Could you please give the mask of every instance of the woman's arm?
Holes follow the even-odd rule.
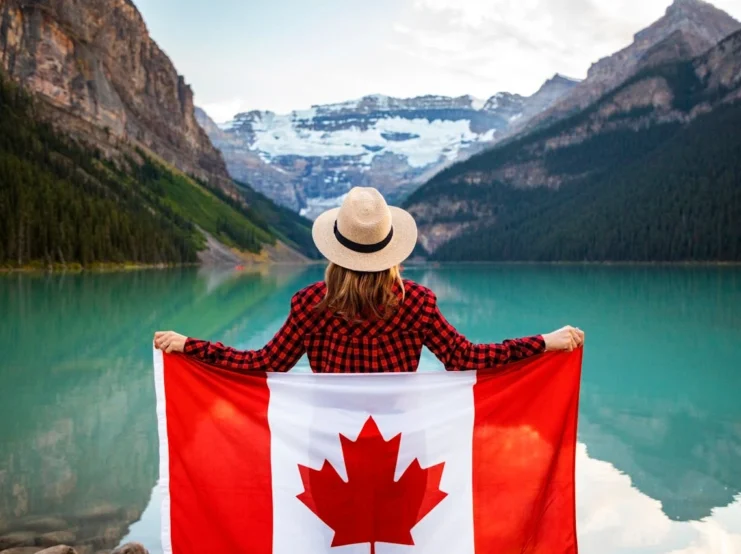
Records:
[[[583,342],[583,333],[575,328],[573,338],[569,342],[562,340],[565,335],[572,336],[572,334],[564,329],[545,335],[538,335],[522,338],[506,340],[501,343],[483,344],[473,344],[455,329],[444,317],[438,307],[433,293],[430,304],[426,310],[427,314],[426,330],[424,343],[443,364],[447,370],[452,371],[484,369],[521,360],[548,350],[556,350],[569,349],[569,345],[578,346]],[[581,341],[576,338],[577,330],[581,335]]]
[[[155,333],[155,346],[168,352],[182,352],[186,355],[224,368],[239,372],[256,371],[267,371],[284,372],[290,370],[304,353],[303,335],[298,324],[296,311],[297,305],[294,298],[289,316],[281,328],[263,348],[256,350],[239,350],[226,346],[219,342],[211,342],[183,336],[173,332],[161,332]]]

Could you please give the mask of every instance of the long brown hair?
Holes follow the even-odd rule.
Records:
[[[360,272],[347,269],[330,262],[325,272],[326,294],[322,301],[317,304],[315,309],[319,311],[328,310],[350,321],[354,321],[366,319],[386,319],[390,317],[399,304],[399,299],[394,289],[394,285],[398,284],[403,300],[404,296],[404,288],[401,276],[401,271],[398,265],[386,270],[378,272]]]

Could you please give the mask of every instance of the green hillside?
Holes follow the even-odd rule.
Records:
[[[249,206],[248,213],[250,219],[274,233],[279,239],[300,251],[310,258],[319,259],[320,255],[314,244],[311,233],[311,221],[291,210],[277,204],[267,197],[243,183],[235,182],[237,188]]]
[[[121,263],[153,264],[197,262],[197,252],[206,245],[199,227],[225,244],[246,252],[259,252],[263,246],[281,240],[310,256],[316,255],[310,240],[309,222],[276,206],[270,201],[243,185],[238,188],[249,204],[231,198],[222,191],[182,174],[140,151],[140,160],[125,159],[112,163],[97,152],[61,136],[35,116],[34,99],[20,88],[0,77],[0,266],[68,264]]]
[[[741,102],[718,107],[680,130],[673,125],[658,126],[638,131],[623,131],[600,136],[599,141],[568,149],[550,162],[567,165],[577,159],[576,167],[588,159],[598,160],[605,170],[554,191],[549,189],[516,189],[496,183],[486,187],[457,185],[454,194],[500,207],[495,222],[451,240],[435,252],[434,258],[440,260],[470,260],[595,261],[599,260],[668,261],[741,260]]]
[[[497,181],[487,183],[485,178],[479,187],[457,186],[470,173],[486,175],[514,163],[524,164],[542,159],[549,174],[584,175],[609,171],[629,161],[644,157],[676,133],[680,124],[657,124],[642,128],[640,132],[620,130],[597,133],[574,145],[558,148],[541,148],[544,142],[571,133],[590,122],[590,117],[626,89],[643,80],[664,79],[672,90],[672,107],[686,113],[703,100],[714,100],[718,92],[711,94],[704,90],[693,70],[692,62],[683,61],[645,69],[588,107],[556,123],[548,124],[507,141],[441,171],[407,198],[405,206],[432,200],[438,195],[460,200],[486,193],[475,188],[484,189],[489,185],[497,187]],[[653,108],[645,107],[626,111],[618,111],[611,116],[609,121],[631,121],[653,113]]]
[[[421,233],[437,224],[446,224],[449,235],[457,224],[468,224],[466,231],[442,244],[436,242],[433,260],[559,261],[741,261],[741,103],[722,102],[737,93],[736,81],[719,81],[722,76],[734,75],[741,52],[741,33],[735,33],[704,57],[647,67],[585,109],[562,120],[517,137],[444,170],[412,194],[404,205],[418,215]],[[670,101],[657,107],[639,96],[661,85]]]

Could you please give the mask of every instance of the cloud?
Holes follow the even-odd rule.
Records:
[[[389,49],[437,69],[440,79],[462,78],[467,81],[472,93],[485,96],[499,90],[530,94],[545,80],[557,72],[576,77],[584,77],[589,66],[600,58],[611,54],[632,42],[633,35],[663,15],[668,2],[660,0],[625,0],[606,2],[599,0],[408,0],[409,8],[394,27],[395,37]],[[728,4],[741,9],[740,0],[721,0]]]
[[[228,100],[213,102],[209,102],[199,105],[196,97],[196,104],[200,106],[216,123],[222,123],[232,119],[234,115],[247,109],[243,100],[239,96]]]
[[[318,2],[324,6],[335,4],[343,9],[321,11],[311,2],[254,0],[240,3],[215,2],[220,7],[205,14],[191,9],[173,10],[176,0],[137,0],[155,37],[192,84],[199,104],[217,121],[229,120],[237,112],[252,109],[269,109],[282,113],[319,104],[348,100],[374,93],[405,97],[432,94],[456,96],[470,94],[484,99],[502,90],[529,95],[555,73],[583,78],[592,63],[631,43],[633,35],[660,17],[672,0],[381,0],[377,2],[345,2],[334,0]],[[719,7],[741,19],[741,0],[712,0]],[[264,12],[272,15],[276,24],[265,24]]]
[[[670,554],[733,554],[741,551],[741,495],[728,506],[713,509],[711,515],[699,521],[673,521],[666,516],[659,501],[651,498],[636,488],[628,475],[617,470],[611,463],[589,457],[586,446],[580,443],[577,447],[577,526],[581,550],[588,552],[608,552],[612,554],[632,554],[638,552],[658,552]]]

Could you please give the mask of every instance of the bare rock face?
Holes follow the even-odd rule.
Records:
[[[497,217],[496,201],[481,200],[481,192],[468,194],[459,192],[482,190],[494,183],[522,189],[540,187],[555,189],[583,179],[593,173],[607,170],[604,159],[593,159],[586,163],[581,146],[610,135],[659,127],[669,124],[676,129],[718,106],[741,99],[741,30],[725,39],[704,54],[690,61],[676,60],[662,68],[659,59],[673,59],[671,54],[683,51],[688,46],[681,33],[673,35],[653,51],[653,62],[646,65],[647,71],[629,79],[573,117],[541,132],[523,136],[517,148],[502,152],[494,149],[487,153],[490,161],[485,168],[464,163],[451,168],[449,177],[420,189],[406,206],[418,222],[419,242],[432,254],[442,245],[478,224],[489,224]],[[559,169],[558,165],[551,162],[559,156],[580,160],[573,166]],[[679,72],[683,79],[671,79]]]
[[[234,179],[253,185],[257,184],[257,190],[267,195],[272,199],[282,205],[298,210],[300,203],[290,175],[286,172],[265,162],[258,153],[247,148],[240,138],[224,131],[200,108],[196,106],[195,111],[196,120],[224,156],[226,161],[229,173]]]
[[[207,180],[227,180],[228,176],[223,160],[195,119],[192,92],[166,55],[150,37],[142,16],[130,0],[0,0],[0,65],[10,76],[38,94],[54,108],[54,122],[72,135],[95,134],[79,122],[83,120],[96,130],[102,129],[113,144],[124,141],[144,146],[181,170]]]
[[[580,81],[557,74],[545,82],[533,95],[528,98],[521,116],[513,120],[511,123],[509,131],[506,136],[512,135],[527,125],[531,120],[555,105],[562,99],[568,97],[574,88],[577,87]]]
[[[710,90],[727,91],[738,89],[736,94],[732,94],[729,100],[735,100],[741,97],[741,32],[737,32],[723,40],[717,47],[709,51],[695,61],[695,72]]]
[[[0,554],[84,554],[90,549],[85,546],[75,548],[65,545],[58,545],[47,548],[43,546],[23,546],[10,548],[0,551]],[[149,552],[144,546],[139,543],[128,543],[113,550],[99,551],[94,554],[149,554]]]
[[[32,546],[35,544],[36,534],[30,531],[16,531],[0,536],[0,551],[13,547]]]
[[[111,554],[149,554],[147,549],[139,543],[129,543],[113,550]]]
[[[22,519],[14,525],[19,529],[31,531],[35,531],[41,533],[55,532],[61,529],[66,529],[70,526],[68,522],[61,518],[53,516],[29,516]]]
[[[69,546],[63,545],[55,546],[38,551],[44,554],[78,554],[75,549]]]
[[[692,59],[706,52],[727,36],[741,29],[741,24],[725,12],[702,0],[676,0],[667,9],[664,16],[645,29],[637,33],[632,44],[617,52],[594,63],[589,70],[586,78],[550,108],[532,120],[529,127],[555,121],[586,107],[648,65]]]
[[[659,66],[663,64],[674,62],[678,60],[688,60],[693,58],[696,51],[704,51],[703,47],[705,43],[695,35],[687,34],[681,30],[677,30],[665,39],[648,50],[640,60],[638,65],[639,69]]]
[[[38,537],[37,542],[41,545],[47,547],[68,544],[73,544],[76,540],[76,533],[70,530],[60,530],[43,534]]]

